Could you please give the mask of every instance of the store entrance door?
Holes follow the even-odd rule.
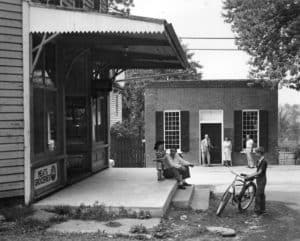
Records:
[[[67,155],[67,177],[68,183],[71,183],[89,175],[91,171],[91,164],[89,152],[89,145],[88,124],[87,101],[87,97],[83,96],[67,96],[65,101],[66,105],[66,133]]]

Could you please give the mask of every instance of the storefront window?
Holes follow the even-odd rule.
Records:
[[[52,152],[56,150],[57,146],[57,91],[55,81],[55,45],[49,45],[41,54],[40,56],[32,77],[33,93],[33,112],[34,134],[34,150],[35,154],[47,152]]]

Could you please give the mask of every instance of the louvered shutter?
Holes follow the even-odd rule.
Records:
[[[233,144],[234,148],[233,148],[235,152],[240,152],[242,149],[243,148],[242,143],[242,111],[240,110],[236,111],[234,111],[234,142]]]
[[[155,125],[156,130],[156,141],[164,141],[164,119],[163,121],[164,116],[162,111],[157,111],[156,114],[156,122],[155,120],[156,126]]]
[[[180,112],[181,116],[181,150],[184,152],[188,152],[189,150],[189,131],[189,111],[182,111]]]
[[[266,153],[268,150],[268,111],[264,110],[260,110],[259,113],[259,145],[263,147]]]

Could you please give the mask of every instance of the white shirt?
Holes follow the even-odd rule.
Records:
[[[253,147],[254,142],[253,141],[252,139],[248,139],[246,142],[246,148],[252,149]]]

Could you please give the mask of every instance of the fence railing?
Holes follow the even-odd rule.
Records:
[[[105,13],[109,12],[108,11],[108,0],[31,0],[31,2],[35,3],[44,4],[48,6],[54,6],[67,8],[82,9],[88,10],[99,11]]]
[[[115,161],[115,167],[145,167],[145,146],[141,139],[135,138],[125,138],[112,136],[111,139],[111,152],[110,150],[111,156],[109,157]]]

